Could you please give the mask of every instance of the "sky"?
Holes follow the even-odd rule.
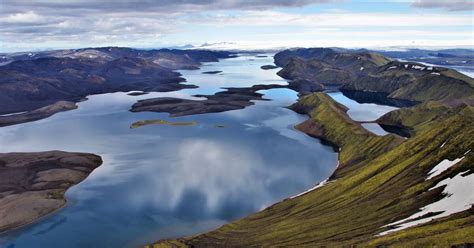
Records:
[[[34,51],[39,50],[106,46],[121,46],[141,48],[154,48],[191,45],[209,48],[231,48],[252,49],[294,47],[330,47],[367,48],[412,47],[427,48],[474,47],[474,0],[294,0],[35,0],[0,0],[0,52]]]

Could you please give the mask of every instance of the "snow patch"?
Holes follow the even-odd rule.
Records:
[[[260,126],[257,126],[259,125],[248,123],[243,124],[248,127],[246,128],[247,130],[250,129],[256,128]]]
[[[396,66],[392,66],[388,68],[388,70],[392,69],[396,69],[398,67]]]
[[[463,157],[456,159],[452,161],[447,159],[445,159],[442,161],[431,170],[428,174],[429,175],[426,180],[429,180],[441,174],[450,168],[464,159],[464,155]]]
[[[23,114],[28,112],[26,111],[22,112],[19,112],[7,114],[0,115],[0,117],[4,117],[18,115]]]
[[[447,195],[442,199],[426,206],[421,209],[421,211],[405,219],[389,224],[383,227],[392,226],[396,226],[396,228],[378,234],[377,236],[381,236],[417,225],[429,222],[429,221],[440,218],[469,209],[474,202],[474,191],[472,190],[474,187],[474,173],[463,177],[463,174],[468,171],[464,171],[452,178],[448,178],[440,182],[430,190],[446,185],[445,189],[442,192]],[[427,218],[416,219],[430,213],[440,213],[435,216],[425,217]]]
[[[310,192],[325,185],[328,181],[327,179],[323,181],[317,185],[312,188],[309,189],[303,192],[298,194],[291,197],[289,198],[291,199],[295,198]]]
[[[435,72],[430,73],[433,75],[438,75],[438,76],[442,74]]]
[[[360,67],[360,71],[361,71],[365,69],[364,67]]]
[[[424,70],[425,68],[425,67],[417,65],[415,65],[411,67],[414,69],[419,70]]]

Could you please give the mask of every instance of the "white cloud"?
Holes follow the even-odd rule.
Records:
[[[223,14],[221,13],[195,16],[193,21],[221,26],[224,25],[250,25],[271,26],[294,25],[309,27],[353,27],[357,26],[370,27],[409,27],[432,26],[454,26],[471,25],[472,19],[472,15],[463,15],[429,14],[420,15],[416,13],[402,14],[378,13],[336,13],[306,14],[294,14],[272,11],[245,11],[237,15],[233,14]]]
[[[45,17],[39,15],[32,11],[29,11],[25,12],[21,12],[8,15],[0,18],[0,22],[9,23],[35,23],[42,22],[46,21]]]
[[[291,12],[277,11],[274,7],[295,7],[331,1],[317,0],[268,1],[232,0],[225,1],[209,0],[193,1],[189,0],[177,1],[166,0],[158,1],[133,1],[119,0],[114,5],[107,1],[55,1],[49,0],[31,1],[21,0],[17,1],[3,0],[0,11],[0,35],[2,40],[0,50],[6,51],[41,48],[66,48],[110,45],[140,47],[156,47],[164,45],[228,41],[233,42],[238,39],[249,48],[260,41],[267,44],[275,42],[264,37],[272,37],[279,40],[278,46],[292,46],[292,44],[326,44],[333,42],[329,46],[339,46],[351,43],[358,46],[371,46],[374,41],[393,44],[399,41],[399,45],[432,43],[437,45],[446,44],[466,45],[472,43],[473,38],[472,25],[472,14],[428,12],[421,14],[416,12],[402,13],[372,12],[361,13],[330,7],[324,11],[316,13],[312,11]],[[235,28],[240,28],[238,37],[232,36]],[[295,40],[284,37],[295,33]],[[422,4],[417,2],[413,6]],[[352,37],[353,41],[346,38]],[[427,1],[423,1],[426,7]]]

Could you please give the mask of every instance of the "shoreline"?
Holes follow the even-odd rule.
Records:
[[[50,217],[55,214],[59,212],[65,208],[67,204],[67,200],[65,200],[64,204],[60,207],[56,209],[55,209],[49,213],[36,219],[29,222],[16,227],[10,228],[12,229],[2,231],[0,232],[0,236],[4,236],[3,235],[7,236],[12,233],[18,231],[22,230],[23,228],[27,228],[32,225],[46,219],[46,218]]]
[[[0,234],[4,235],[32,224],[63,209],[67,204],[66,194],[67,190],[83,181],[98,167],[103,164],[102,157],[88,153],[74,153],[58,151],[50,151],[46,152],[0,153],[0,161],[4,162],[0,170],[0,178],[2,181],[0,204],[0,219],[2,219],[0,230]]]

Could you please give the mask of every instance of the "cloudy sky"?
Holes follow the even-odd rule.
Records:
[[[366,47],[377,48],[394,46],[433,47],[472,47],[474,42],[474,0],[274,0],[0,0],[0,52],[8,52],[64,48],[73,48],[97,46],[124,46],[146,48],[154,48],[189,44],[220,43],[221,47],[252,48],[315,46]]]

